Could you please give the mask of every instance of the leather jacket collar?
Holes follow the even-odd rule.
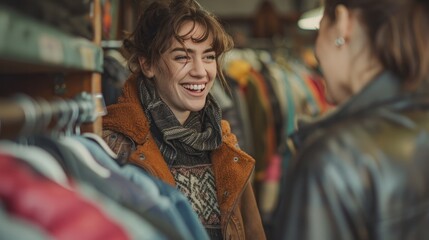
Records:
[[[292,151],[300,148],[307,138],[310,135],[318,129],[327,127],[343,119],[352,118],[371,112],[377,111],[381,108],[388,108],[393,110],[397,110],[414,106],[418,106],[423,104],[427,106],[429,105],[428,94],[427,92],[423,93],[409,92],[407,93],[402,90],[401,82],[399,78],[389,71],[385,71],[380,74],[372,81],[360,92],[345,103],[329,114],[311,123],[300,123],[298,131],[292,133],[289,137],[288,147],[293,148]]]

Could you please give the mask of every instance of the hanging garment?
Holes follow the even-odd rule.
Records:
[[[74,136],[74,138],[85,146],[99,163],[117,172],[140,187],[146,198],[145,205],[147,208],[148,213],[161,218],[162,222],[170,228],[174,228],[178,232],[186,239],[203,239],[207,238],[207,233],[187,200],[178,190],[163,182],[154,178],[135,165],[127,165],[119,166],[115,160],[108,156],[98,144],[82,136]]]
[[[34,172],[27,166],[21,163],[9,155],[0,154],[0,196],[1,200],[5,205],[7,210],[15,215],[34,223],[47,231],[53,238],[66,240],[71,239],[112,239],[110,240],[130,239],[126,231],[113,221],[105,216],[103,212],[96,206],[80,197],[76,192],[68,190],[38,174]]]
[[[119,96],[120,96],[123,85],[126,79],[129,74],[129,70],[118,61],[118,60],[111,56],[105,54],[103,61],[102,87],[102,92],[106,107],[107,106],[116,103]]]
[[[89,184],[106,196],[133,211],[149,222],[162,233],[166,235],[170,239],[183,239],[181,235],[173,229],[167,227],[163,221],[158,216],[154,216],[147,213],[145,204],[146,198],[144,193],[140,188],[117,173],[108,169],[96,162],[87,149],[76,141],[70,138],[66,138],[55,140],[45,137],[35,137],[34,144],[48,151],[61,161],[67,171],[75,179]],[[90,166],[88,162],[92,162]]]
[[[18,144],[14,142],[5,140],[0,140],[0,146],[1,152],[11,155],[24,161],[31,165],[34,169],[43,174],[44,176],[66,188],[70,188],[70,183],[67,174],[57,160],[52,157],[49,153],[42,149],[34,146],[28,145],[24,145]]]
[[[24,219],[15,216],[10,214],[1,205],[0,210],[0,239],[14,239],[37,240],[47,240],[52,239],[50,235],[41,227]]]
[[[99,207],[113,219],[120,219],[119,223],[132,237],[132,239],[144,239],[148,240],[161,239],[162,234],[158,233],[149,223],[140,217],[111,200],[102,195],[88,185],[82,182],[72,181],[74,179],[68,180],[64,171],[55,159],[44,150],[35,146],[18,144],[11,141],[4,141],[0,141],[0,148],[3,153],[7,153],[29,164],[35,170],[51,180],[68,189],[78,192],[83,197],[87,198]]]

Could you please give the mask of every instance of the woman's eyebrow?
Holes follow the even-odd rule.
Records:
[[[170,51],[170,53],[178,51],[190,53],[195,53],[195,50],[190,48],[185,48],[177,47],[179,48],[175,48]],[[207,48],[206,51],[205,49],[203,53],[206,53],[214,51],[214,49],[210,47],[211,48]]]

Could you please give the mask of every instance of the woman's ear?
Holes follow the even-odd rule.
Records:
[[[336,16],[336,20],[335,25],[337,33],[337,37],[339,37],[343,38],[347,42],[348,38],[349,39],[352,26],[352,22],[350,18],[351,17],[351,13],[349,9],[343,5],[341,4],[340,4],[336,6],[335,12]]]
[[[147,60],[143,57],[138,57],[139,61],[140,67],[144,75],[149,78],[153,78],[154,77],[154,73],[151,66],[150,65]]]

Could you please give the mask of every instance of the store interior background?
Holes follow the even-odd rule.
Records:
[[[305,13],[317,8],[321,5],[320,0],[218,0],[214,1],[210,0],[199,0],[198,2],[205,8],[216,15],[221,21],[229,33],[233,36],[236,48],[248,48],[268,50],[268,51],[283,50],[287,54],[291,54],[295,57],[300,57],[303,53],[305,58],[310,54],[307,52],[313,48],[316,33],[315,29],[303,29],[298,26],[298,22]],[[103,38],[105,46],[117,46],[121,44],[113,41],[122,39],[125,33],[131,31],[133,28],[139,13],[140,5],[146,1],[143,0],[102,0],[104,17],[103,22]]]

